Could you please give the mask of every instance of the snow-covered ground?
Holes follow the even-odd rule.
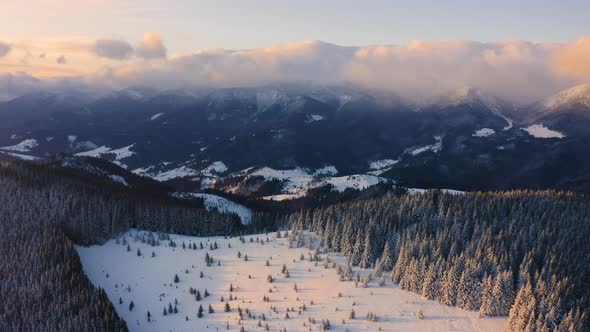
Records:
[[[31,161],[41,159],[39,158],[34,156],[26,155],[18,153],[8,152],[4,151],[0,151],[0,154],[3,154],[8,155],[12,157],[18,158],[18,159]]]
[[[163,115],[165,114],[163,113],[157,113],[153,115],[150,118],[151,121],[153,121],[157,119]]]
[[[211,164],[205,168],[200,171],[200,174],[204,176],[213,177],[219,174],[226,172],[229,168],[221,161],[216,161]]]
[[[99,158],[104,155],[113,154],[115,157],[115,161],[119,161],[123,159],[128,158],[135,154],[131,149],[136,144],[132,144],[118,149],[112,149],[104,145],[89,151],[81,152],[76,154],[76,156],[82,156]]]
[[[495,134],[495,130],[490,128],[483,128],[478,130],[473,134],[471,135],[474,137],[487,137],[492,135]]]
[[[189,199],[195,197],[204,199],[204,203],[207,210],[216,210],[220,212],[228,212],[237,214],[240,217],[242,224],[250,224],[252,217],[252,211],[246,207],[242,205],[222,197],[215,195],[203,193],[175,193],[174,196],[181,199]]]
[[[369,169],[372,171],[367,172],[367,174],[375,176],[379,176],[384,173],[388,171],[392,168],[392,166],[400,162],[398,161],[400,160],[386,159],[381,159],[383,160],[378,160],[370,162],[369,165]]]
[[[220,331],[224,330],[239,331],[242,325],[246,331],[264,331],[267,323],[271,332],[285,328],[289,331],[319,331],[321,320],[328,319],[333,331],[503,331],[506,324],[506,318],[480,318],[478,313],[445,306],[400,289],[388,282],[380,288],[376,278],[371,279],[367,288],[355,287],[355,281],[339,281],[339,276],[331,263],[323,266],[328,260],[342,264],[343,258],[334,254],[322,254],[318,263],[307,260],[311,251],[304,248],[290,249],[286,238],[275,239],[275,234],[247,236],[243,244],[238,238],[226,239],[220,237],[200,238],[187,236],[169,235],[177,247],[169,247],[169,240],[161,240],[161,246],[152,246],[137,239],[149,233],[133,230],[124,235],[129,248],[119,239],[110,241],[101,246],[77,247],[85,271],[94,285],[104,289],[121,317],[126,321],[131,331]],[[366,317],[370,311],[378,316],[376,322],[369,321]],[[206,253],[213,258],[212,266],[206,266],[205,258]],[[203,318],[197,318],[199,305],[203,306]],[[360,270],[361,276],[367,276],[373,270]],[[195,288],[201,296],[201,301],[196,301],[196,293],[190,290]],[[168,313],[169,306],[177,308],[177,313]],[[283,264],[287,267],[289,275],[282,273]],[[423,312],[423,320],[418,317],[419,309]],[[225,303],[229,304],[229,312],[224,311]],[[349,318],[353,309],[356,319]],[[219,249],[210,250],[216,242]],[[269,275],[274,279],[271,284],[267,279]],[[239,316],[238,308],[242,310],[243,318]],[[146,318],[149,310],[151,316],[150,321]],[[211,295],[204,298],[205,290]],[[214,312],[208,313],[209,304]],[[135,306],[129,310],[131,300]],[[176,274],[179,280],[174,282]],[[202,242],[204,249],[199,249]]]
[[[271,200],[283,200],[299,198],[305,196],[310,189],[322,187],[329,184],[333,186],[332,191],[342,192],[349,188],[361,190],[377,184],[390,181],[387,179],[372,175],[358,174],[338,177],[334,176],[339,171],[333,166],[328,166],[314,170],[303,168],[299,168],[283,170],[278,170],[268,167],[264,167],[256,169],[250,168],[244,170],[230,175],[228,177],[242,176],[251,177],[262,177],[267,180],[280,180],[283,184],[282,192],[279,194],[262,197],[262,199]],[[225,189],[230,192],[235,192],[239,190],[240,184]]]
[[[442,137],[440,136],[435,136],[434,139],[435,139],[435,143],[433,144],[415,148],[410,148],[405,150],[404,152],[411,155],[415,156],[424,152],[431,151],[434,153],[438,153],[442,148]]]
[[[38,146],[38,144],[37,140],[33,139],[27,139],[15,145],[10,146],[0,147],[0,150],[2,150],[14,152],[29,152],[34,148]]]
[[[559,132],[550,129],[541,124],[536,124],[530,126],[526,128],[521,128],[524,130],[530,135],[536,138],[560,138],[560,139],[565,137],[565,135]]]
[[[186,177],[195,176],[199,173],[195,170],[186,166],[182,166],[177,168],[151,175],[150,176],[154,179],[161,182],[166,181],[177,178],[181,178]],[[134,173],[139,174],[138,170],[134,170]]]

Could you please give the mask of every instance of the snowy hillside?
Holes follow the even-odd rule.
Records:
[[[210,194],[200,193],[175,193],[174,196],[181,199],[202,198],[204,201],[205,206],[207,210],[216,210],[220,212],[228,212],[237,214],[240,217],[242,224],[250,224],[252,217],[252,211],[246,207],[242,205],[219,196]]]
[[[286,237],[277,239],[275,234],[248,236],[243,239],[218,237],[202,238],[173,235],[165,235],[132,230],[120,238],[108,242],[101,246],[77,247],[85,272],[96,286],[104,288],[119,314],[127,323],[130,331],[239,331],[242,326],[245,331],[265,331],[267,324],[270,331],[286,331],[321,330],[322,321],[330,323],[331,331],[503,331],[507,321],[503,318],[480,318],[478,313],[444,306],[398,288],[387,279],[380,288],[378,278],[366,278],[375,271],[368,269],[358,271],[361,282],[341,281],[335,266],[342,266],[343,258],[334,254],[320,254],[315,261],[312,251],[304,248],[290,249]],[[203,309],[199,316],[200,305]]]
[[[309,190],[322,187],[328,185],[332,185],[332,191],[338,192],[342,192],[348,189],[362,190],[380,183],[384,183],[391,182],[391,180],[372,175],[357,174],[337,177],[335,176],[338,172],[336,168],[332,166],[327,166],[322,168],[314,170],[303,168],[299,168],[283,170],[277,170],[269,167],[257,168],[259,169],[251,168],[229,175],[228,178],[235,177],[245,177],[242,182],[254,177],[260,177],[268,181],[276,180],[281,181],[283,186],[280,194],[266,196],[261,198],[268,200],[282,200],[299,198],[305,196]],[[240,188],[240,183],[231,187],[222,189],[233,193],[238,192]]]

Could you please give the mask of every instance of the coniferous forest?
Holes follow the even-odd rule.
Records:
[[[109,181],[44,165],[14,161],[0,161],[0,300],[0,331],[127,331],[126,324],[118,316],[103,290],[95,288],[84,274],[78,255],[73,246],[73,241],[82,244],[96,244],[132,227],[159,231],[198,235],[229,234],[239,231],[239,221],[236,216],[209,212],[202,208],[196,208],[162,197],[133,192]]]
[[[549,191],[512,191],[503,192],[454,195],[437,192],[345,203],[293,214],[286,219],[296,234],[304,229],[315,232],[323,238],[323,246],[346,255],[350,266],[375,267],[378,275],[390,279],[402,288],[450,306],[456,306],[488,316],[509,316],[508,329],[512,331],[588,331],[590,275],[590,223],[590,199],[572,193]]]
[[[306,210],[291,214],[255,213],[250,227],[243,227],[236,215],[210,212],[195,204],[174,200],[164,191],[136,191],[93,176],[47,165],[16,161],[0,161],[0,285],[0,330],[17,331],[126,331],[126,323],[120,319],[103,290],[95,288],[84,274],[74,244],[99,244],[132,228],[161,232],[201,236],[226,235],[290,228],[295,239],[304,229],[319,235],[325,249],[339,252],[346,256],[351,267],[375,268],[377,276],[391,280],[402,288],[447,305],[478,312],[483,316],[509,316],[508,329],[512,331],[584,331],[589,329],[590,249],[590,204],[588,197],[570,192],[548,191],[522,191],[452,194],[435,191],[413,195],[398,194],[387,198],[355,200]],[[352,279],[351,268],[343,268],[342,277]]]

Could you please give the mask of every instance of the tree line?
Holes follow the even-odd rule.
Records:
[[[589,331],[590,326],[588,321],[590,286],[590,199],[568,192],[546,191],[521,191],[478,193],[455,195],[434,191],[427,193],[344,203],[292,214],[283,220],[296,233],[306,229],[319,235],[325,248],[341,252],[348,258],[349,265],[364,268],[375,268],[377,276],[386,276],[403,288],[450,306],[456,306],[488,316],[509,316],[509,331]]]
[[[0,161],[0,286],[0,331],[127,331],[126,323],[119,318],[113,306],[102,289],[96,289],[85,276],[73,243],[92,244],[100,243],[133,227],[154,231],[204,236],[222,234],[238,234],[241,229],[239,218],[234,215],[211,212],[162,196],[142,194],[97,177],[50,166],[18,161]]]

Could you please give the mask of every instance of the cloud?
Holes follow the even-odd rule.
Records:
[[[60,55],[58,58],[57,56],[56,63],[62,65],[67,63],[67,60],[64,55]]]
[[[61,66],[30,56],[25,64],[18,61],[26,55],[16,43],[11,44],[13,49],[7,57],[2,58],[0,69],[8,72],[25,71],[47,77],[77,77],[92,84],[117,88],[139,85],[165,89],[183,88],[252,86],[279,83],[350,84],[398,94],[406,98],[419,99],[433,97],[468,86],[480,88],[484,92],[515,102],[531,102],[582,82],[590,77],[589,58],[590,36],[571,43],[538,43],[523,41],[479,42],[459,40],[435,41],[415,41],[398,45],[378,45],[359,47],[346,47],[314,40],[246,50],[205,49],[186,54],[168,56],[165,47],[157,34],[147,33],[133,52],[127,41],[112,39],[49,42],[28,48],[35,54],[47,52],[47,60],[62,56],[69,66]]]
[[[149,32],[144,34],[136,49],[137,54],[141,57],[146,59],[159,58],[165,58],[167,51],[158,33]]]
[[[576,77],[584,79],[590,79],[590,36],[585,36],[577,41],[564,47],[558,51],[553,59],[553,67],[557,73],[564,75]]]
[[[121,60],[130,58],[133,54],[134,51],[133,48],[127,41],[115,39],[98,39],[93,46],[93,50],[97,56],[110,59]]]
[[[445,41],[416,41],[401,45],[379,45],[363,47],[345,47],[317,41],[309,41],[241,51],[217,49],[203,50],[190,54],[173,57],[163,62],[153,63],[138,62],[110,68],[106,76],[110,82],[117,82],[121,85],[148,84],[155,86],[185,87],[196,86],[219,87],[250,86],[273,83],[311,82],[321,84],[332,84],[349,83],[375,89],[395,92],[407,98],[427,98],[468,86],[477,87],[494,95],[513,101],[528,102],[541,98],[577,83],[575,78],[556,75],[551,65],[553,54],[565,45],[510,41],[487,43],[455,40]]]
[[[8,44],[0,42],[0,58],[1,58],[7,55],[11,50],[11,46]]]

